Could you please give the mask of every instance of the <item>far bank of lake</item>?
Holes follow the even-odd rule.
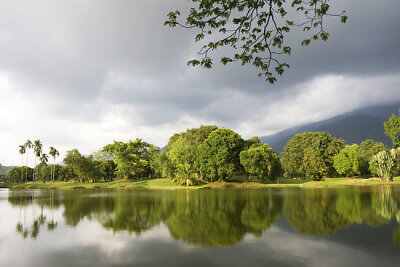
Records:
[[[144,189],[178,190],[197,189],[203,189],[210,188],[214,189],[233,188],[258,188],[281,187],[300,187],[307,188],[330,187],[353,186],[386,185],[400,185],[400,177],[395,177],[393,182],[387,182],[377,178],[326,178],[321,181],[287,179],[283,178],[278,179],[277,183],[265,183],[252,181],[248,182],[213,182],[195,186],[179,186],[169,179],[163,178],[149,179],[137,181],[132,181],[120,180],[109,182],[83,183],[81,182],[60,182],[58,181],[53,183],[49,182],[44,183],[40,182],[30,182],[22,184],[8,185],[2,184],[0,187],[7,187],[11,189],[80,189],[111,188]]]

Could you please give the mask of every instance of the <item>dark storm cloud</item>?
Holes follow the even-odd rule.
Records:
[[[202,123],[213,123],[240,131],[244,136],[263,135],[298,124],[321,119],[364,106],[399,101],[400,54],[397,47],[400,42],[400,0],[369,1],[361,0],[335,0],[330,3],[333,11],[347,10],[349,22],[342,25],[337,18],[328,18],[324,27],[332,34],[327,42],[316,42],[307,47],[299,46],[305,32],[300,30],[292,32],[286,39],[293,46],[292,55],[285,60],[292,66],[273,86],[257,76],[258,71],[251,66],[241,67],[239,63],[226,67],[216,64],[212,70],[188,67],[186,62],[196,56],[199,45],[192,42],[196,32],[179,28],[173,29],[163,26],[167,12],[178,9],[187,10],[191,3],[185,0],[118,0],[53,1],[49,0],[25,1],[21,0],[9,1],[0,0],[0,125],[7,125],[8,132],[15,132],[11,140],[25,140],[28,133],[52,140],[59,140],[60,146],[72,143],[81,144],[94,140],[98,143],[111,141],[116,136],[129,138],[134,134],[144,134],[161,146],[169,134]]]
[[[0,68],[11,72],[22,82],[33,85],[34,90],[50,92],[80,101],[89,101],[98,97],[107,74],[112,70],[118,69],[129,73],[133,68],[141,71],[141,77],[162,82],[162,90],[154,92],[146,92],[141,95],[133,87],[129,97],[129,88],[124,89],[121,96],[115,96],[114,100],[148,101],[151,105],[152,100],[162,99],[160,104],[173,105],[188,111],[201,105],[205,106],[216,95],[197,93],[206,87],[218,90],[229,88],[251,94],[276,94],[275,90],[283,90],[297,83],[325,73],[368,75],[399,71],[399,53],[396,47],[400,40],[400,18],[397,14],[400,9],[400,1],[335,1],[331,3],[332,9],[340,11],[346,9],[350,18],[347,24],[343,25],[333,18],[329,19],[327,28],[331,33],[331,39],[326,43],[316,43],[306,48],[294,47],[294,55],[287,60],[293,66],[275,86],[267,85],[264,80],[256,77],[257,71],[251,67],[245,68],[234,66],[230,69],[218,67],[211,71],[190,70],[184,63],[194,54],[192,42],[193,34],[182,29],[170,29],[162,25],[168,11],[188,7],[187,1],[144,1],[56,1],[24,1],[2,2],[2,9],[5,15],[1,20],[3,36],[0,48]],[[180,82],[177,78],[185,71],[193,73],[190,82]],[[301,39],[296,36],[291,40],[298,44]]]

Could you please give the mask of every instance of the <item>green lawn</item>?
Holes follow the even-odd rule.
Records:
[[[123,181],[103,182],[93,183],[65,182],[46,183],[38,182],[34,183],[30,182],[25,184],[11,185],[7,187],[14,189],[64,189],[95,188],[115,188],[158,189],[173,190],[209,188],[253,188],[276,187],[302,187],[313,188],[324,187],[347,186],[359,186],[385,184],[396,184],[400,185],[400,177],[396,177],[393,182],[383,182],[376,178],[326,178],[322,181],[299,180],[280,178],[278,183],[263,183],[255,181],[246,182],[243,180],[237,178],[232,182],[213,182],[198,186],[189,186],[191,187],[178,186],[169,179],[158,178],[139,181]]]

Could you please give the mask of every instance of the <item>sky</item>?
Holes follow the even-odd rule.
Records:
[[[339,12],[345,9],[350,20],[344,25],[334,18],[327,19],[325,27],[330,34],[329,42],[316,42],[307,47],[301,47],[300,42],[304,33],[296,30],[287,37],[292,44],[292,56],[284,59],[292,66],[273,86],[257,76],[258,72],[254,67],[237,64],[226,67],[216,64],[212,70],[189,67],[186,61],[197,57],[198,45],[193,42],[196,32],[163,26],[167,12],[175,10],[187,10],[191,3],[186,0],[62,0],[10,1],[0,0],[0,164],[5,165],[21,165],[21,158],[17,148],[27,140],[42,140],[46,153],[50,145],[60,150],[60,162],[66,150],[77,148],[86,156],[109,143],[139,138],[161,147],[165,145],[172,134],[202,125],[211,124],[236,130],[243,138],[268,135],[293,126],[321,120],[363,107],[396,103],[400,102],[400,52],[398,48],[400,41],[400,0],[362,1],[331,0],[331,9]]]

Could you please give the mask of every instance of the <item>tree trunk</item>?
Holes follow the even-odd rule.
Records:
[[[22,154],[22,160],[21,171],[21,175],[20,184],[22,182],[23,178],[23,156]]]
[[[27,182],[28,176],[29,163],[29,159],[28,152],[27,153],[27,164],[26,175],[25,182]]]

